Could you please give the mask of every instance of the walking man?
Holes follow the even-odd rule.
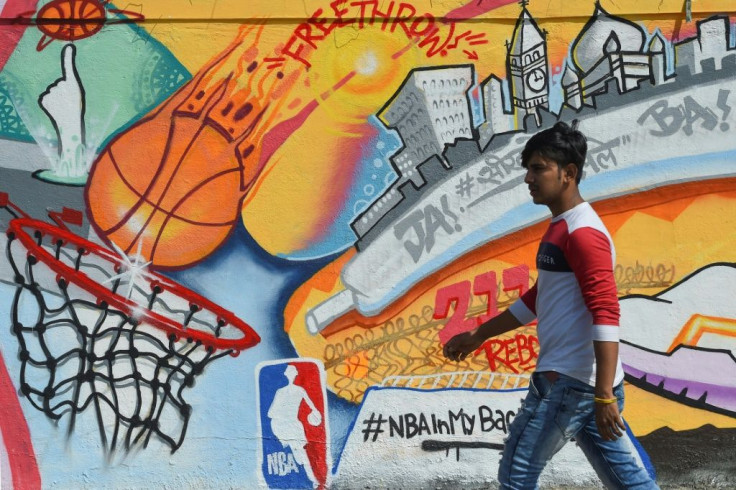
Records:
[[[537,283],[505,311],[471,331],[454,336],[444,345],[444,356],[458,362],[480,347],[489,338],[499,335],[538,319],[537,334],[540,348],[536,371],[531,376],[528,394],[510,428],[499,467],[499,481],[502,489],[534,489],[547,462],[572,438],[576,440],[604,484],[609,488],[634,489],[654,489],[658,488],[638,458],[621,416],[624,404],[623,379],[624,375],[619,355],[619,307],[614,277],[615,251],[611,237],[594,209],[582,198],[578,188],[587,151],[587,141],[574,120],[572,127],[560,122],[530,138],[522,152],[522,165],[526,170],[525,181],[535,204],[547,205],[552,214],[551,224],[541,240],[536,259]]]

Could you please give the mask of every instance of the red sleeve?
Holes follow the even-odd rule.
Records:
[[[536,309],[537,287],[537,283],[535,282],[534,286],[525,292],[520,298],[529,310],[536,315]]]
[[[576,230],[569,235],[565,252],[566,258],[575,275],[581,290],[586,305],[593,317],[594,329],[603,326],[619,326],[619,319],[620,313],[616,286],[613,270],[612,248],[608,238],[603,232],[589,227],[584,227]]]

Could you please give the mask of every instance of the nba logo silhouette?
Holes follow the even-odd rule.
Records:
[[[258,406],[261,443],[260,461],[261,473],[268,488],[288,489],[299,488],[325,488],[331,466],[326,411],[325,373],[321,362],[309,359],[292,359],[260,363],[257,368],[256,379],[258,390]]]

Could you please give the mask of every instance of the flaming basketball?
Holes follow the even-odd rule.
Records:
[[[262,156],[263,140],[280,119],[289,114],[280,110],[290,89],[298,78],[302,68],[290,71],[270,69],[258,59],[260,48],[256,45],[263,26],[249,26],[241,29],[235,40],[221,53],[213,59],[186,85],[149,115],[113,140],[101,153],[90,172],[86,197],[93,224],[102,237],[114,243],[127,253],[140,247],[143,256],[160,268],[184,267],[205,258],[223,242],[239,219],[241,202],[268,160],[268,156]]]

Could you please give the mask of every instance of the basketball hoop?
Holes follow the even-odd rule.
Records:
[[[176,451],[183,442],[192,408],[182,398],[183,389],[191,386],[209,362],[227,355],[237,356],[242,351],[259,343],[260,338],[247,324],[211,301],[161,275],[134,264],[130,260],[70,232],[41,221],[24,217],[11,220],[7,232],[6,255],[15,277],[16,290],[11,309],[12,329],[20,344],[20,390],[33,406],[55,421],[70,413],[69,434],[73,430],[76,417],[90,406],[94,407],[103,447],[110,455],[122,443],[127,451],[136,444],[146,446],[152,434]]]

